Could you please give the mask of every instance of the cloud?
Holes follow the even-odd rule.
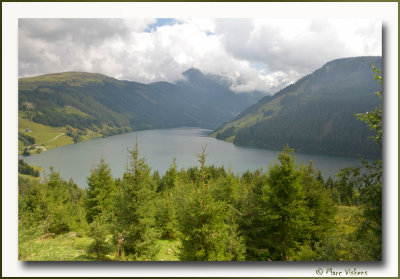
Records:
[[[257,90],[272,94],[286,85],[311,72],[332,59],[350,56],[377,55],[381,54],[381,25],[379,21],[367,20],[329,20],[321,19],[305,20],[275,19],[215,19],[202,18],[194,19],[157,20],[153,19],[19,19],[19,77],[30,76],[54,72],[75,71],[97,72],[117,78],[144,82],[167,81],[174,82],[183,78],[182,72],[192,67],[197,68],[203,72],[225,76],[232,84],[232,89],[238,92]]]
[[[337,20],[314,19],[310,20],[298,19],[294,20],[284,19],[280,20],[274,19],[269,20],[261,19],[254,20],[243,20],[239,23],[231,24],[224,20],[217,21],[217,32],[223,35],[223,39],[226,49],[236,57],[254,62],[261,62],[267,65],[269,71],[294,71],[302,75],[309,73],[329,61],[338,58],[351,56],[372,55],[381,55],[381,47],[377,47],[381,41],[381,28],[380,24],[371,25],[371,21]],[[367,27],[368,31],[364,33],[355,30],[354,25]],[[367,52],[363,47],[369,43],[376,47]],[[364,40],[364,45],[360,44],[359,40]],[[374,32],[372,37],[370,32]]]

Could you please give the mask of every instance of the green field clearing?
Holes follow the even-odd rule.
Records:
[[[20,261],[90,261],[95,259],[87,255],[86,250],[92,241],[92,239],[88,237],[73,237],[69,235],[54,236],[50,235],[44,235],[27,240],[25,239],[27,232],[23,232],[19,231],[19,245],[18,249]]]
[[[18,132],[35,138],[35,143],[40,146],[44,147],[43,151],[62,146],[72,144],[74,143],[72,138],[66,135],[67,131],[65,127],[52,127],[40,124],[23,118],[21,113],[19,113],[18,120]],[[82,137],[83,140],[89,140],[95,138],[101,137],[102,135],[98,133],[92,131],[88,131],[88,134]],[[19,140],[18,145],[19,155],[23,152],[25,147]],[[31,153],[37,153],[34,149]],[[26,131],[25,129],[30,129],[30,131]]]
[[[19,230],[19,242],[18,249],[20,261],[93,261],[97,260],[91,255],[88,255],[86,251],[93,240],[92,238],[85,236],[78,236],[74,233],[56,236],[50,234],[36,235],[28,230]],[[159,240],[156,244],[160,249],[155,259],[157,261],[179,261],[177,254],[179,241],[163,240]],[[112,261],[116,259],[116,254],[114,250],[108,254],[106,260]],[[111,243],[111,235],[107,241]]]
[[[59,146],[73,143],[73,139],[64,134],[68,131],[63,127],[52,127],[33,122],[27,119],[22,118],[22,115],[19,115],[18,122],[18,132],[28,135],[35,138],[36,144],[42,145],[47,149],[53,148]],[[25,131],[25,129],[31,129],[30,132]],[[60,136],[54,140],[53,140],[56,136]]]

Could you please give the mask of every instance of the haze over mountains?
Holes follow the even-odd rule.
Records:
[[[175,83],[159,82],[148,84],[118,80],[99,74],[76,72],[71,72],[51,74],[29,78],[19,78],[19,110],[23,112],[25,117],[42,124],[50,126],[64,126],[69,125],[74,128],[100,130],[108,134],[117,133],[129,130],[191,126],[213,129],[236,116],[244,109],[261,98],[264,94],[256,91],[242,94],[238,94],[229,89],[229,84],[221,77],[213,75],[203,75],[199,70],[190,69],[183,73],[186,80]]]
[[[193,67],[183,73],[185,79],[176,83],[160,82],[145,84],[136,82],[119,80],[99,74],[76,72],[69,72],[19,79],[19,110],[23,117],[41,124],[57,127],[71,126],[79,131],[88,129],[100,133],[105,136],[133,130],[190,126],[211,129],[218,127],[213,134],[216,138],[233,142],[238,145],[274,149],[281,149],[285,143],[297,151],[331,154],[352,155],[371,157],[381,157],[381,151],[376,144],[366,139],[371,134],[366,125],[355,119],[355,114],[372,110],[379,105],[379,99],[374,93],[382,88],[374,79],[370,64],[374,63],[378,68],[382,68],[382,57],[357,57],[340,59],[329,62],[313,73],[288,86],[272,96],[264,96],[262,92],[256,91],[238,94],[231,90],[229,80],[221,76],[205,74]]]
[[[256,104],[248,108],[232,121],[216,130],[213,134],[216,138],[226,140],[242,146],[252,146],[279,150],[286,144],[298,151],[331,154],[354,155],[360,155],[368,157],[381,157],[381,151],[376,143],[367,139],[371,133],[364,122],[356,120],[355,114],[373,110],[379,105],[379,99],[374,93],[382,88],[380,84],[374,80],[371,68],[373,62],[377,68],[382,68],[382,57],[357,57],[333,60],[311,74],[288,86],[272,96],[267,96],[263,98]]]

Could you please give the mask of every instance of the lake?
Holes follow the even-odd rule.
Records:
[[[169,168],[175,156],[179,169],[194,166],[199,166],[198,159],[195,154],[201,153],[201,146],[206,146],[206,164],[213,164],[217,166],[224,166],[227,171],[230,167],[233,173],[240,174],[247,170],[266,169],[277,156],[278,151],[243,147],[239,147],[227,142],[208,137],[210,131],[198,128],[177,128],[173,129],[160,129],[139,131],[117,135],[105,138],[100,138],[61,147],[27,157],[22,158],[31,165],[42,166],[48,174],[50,166],[53,166],[55,171],[60,172],[61,177],[67,180],[71,178],[81,187],[87,187],[86,179],[90,174],[90,170],[98,164],[102,157],[110,167],[114,177],[122,177],[128,161],[128,155],[127,148],[131,149],[138,140],[140,157],[144,156],[148,165],[154,170],[158,170],[161,176]],[[308,163],[312,159],[314,168],[321,171],[324,177],[333,176],[342,168],[358,164],[360,159],[353,157],[346,157],[296,153],[296,162]]]

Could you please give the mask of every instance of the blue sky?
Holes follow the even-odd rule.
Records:
[[[157,22],[153,24],[151,24],[146,28],[145,32],[149,32],[154,31],[159,27],[167,25],[173,25],[177,23],[176,19],[174,18],[156,18]]]

